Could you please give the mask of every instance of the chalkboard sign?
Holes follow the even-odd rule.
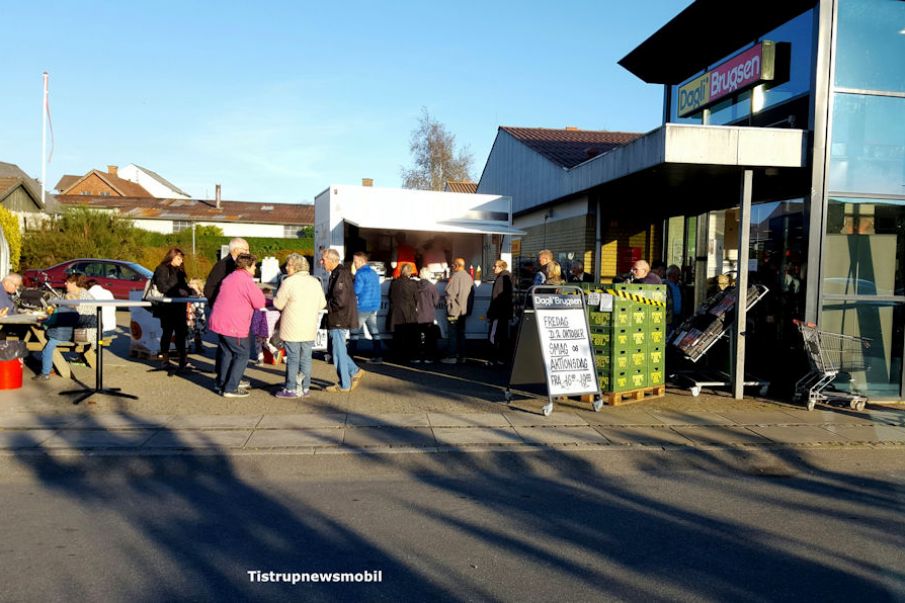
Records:
[[[552,409],[554,397],[578,396],[586,394],[600,394],[583,296],[577,287],[540,287],[532,288],[531,296],[533,309],[525,310],[519,329],[510,380],[510,388],[514,385],[539,385],[545,382],[549,402],[543,409],[545,415],[549,415]],[[598,399],[593,402],[594,410],[599,410],[602,402]],[[511,400],[511,393],[507,388],[507,400]],[[574,290],[575,294],[564,293],[570,289]]]

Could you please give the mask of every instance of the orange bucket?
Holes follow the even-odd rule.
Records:
[[[23,379],[23,364],[20,359],[16,358],[6,361],[0,361],[0,390],[18,389],[22,387]]]

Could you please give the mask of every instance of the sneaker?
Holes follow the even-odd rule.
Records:
[[[310,396],[310,390],[303,390],[301,394],[297,396],[299,397],[297,398],[306,398]]]
[[[334,384],[327,387],[324,391],[331,393],[347,393],[351,392],[352,388],[346,389],[342,389],[338,384]]]
[[[38,374],[34,376],[33,375],[32,380],[37,381],[45,381],[50,380],[51,376],[50,374]]]
[[[242,398],[247,397],[251,394],[246,390],[240,389],[235,392],[230,392],[224,391],[222,394],[223,397],[228,398]]]
[[[294,399],[300,396],[293,390],[282,389],[275,394],[275,398],[286,399]]]
[[[352,378],[350,390],[355,390],[358,386],[361,380],[365,373],[365,371],[359,368],[359,371],[352,376]]]
[[[458,359],[454,357],[448,357],[441,359],[440,362],[446,364],[456,364],[458,363]]]
[[[237,386],[241,389],[250,389],[251,385],[250,381],[246,379],[242,379],[241,381],[240,379],[239,386]]]

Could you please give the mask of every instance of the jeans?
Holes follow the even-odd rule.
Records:
[[[458,319],[449,321],[448,357],[465,358],[465,335],[466,317],[461,315]]]
[[[349,330],[334,328],[329,330],[329,334],[332,345],[333,362],[336,367],[340,389],[347,390],[351,388],[351,379],[360,370],[349,355],[346,346],[345,337]]]
[[[356,350],[360,349],[361,343],[361,338],[364,332],[362,327],[367,326],[367,330],[371,337],[373,357],[377,358],[382,357],[382,342],[380,338],[380,331],[377,322],[377,310],[368,312],[358,311],[359,323],[359,328],[354,331],[359,338],[356,344]]]
[[[41,353],[42,361],[42,374],[47,375],[51,374],[53,367],[53,353],[58,344],[64,341],[69,341],[67,340],[62,340],[49,337]]]
[[[249,358],[248,353],[248,342],[247,338],[226,337],[218,334],[218,352],[222,358],[217,377],[217,388],[227,392],[237,392],[240,381],[247,367]]]
[[[300,393],[306,392],[310,389],[311,379],[313,341],[296,342],[284,341],[283,345],[286,353],[286,361],[287,369],[284,389]]]

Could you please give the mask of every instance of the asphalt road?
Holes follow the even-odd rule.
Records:
[[[575,452],[297,456],[291,455],[118,457],[73,455],[8,457],[0,461],[0,601],[149,601],[180,600],[591,601],[614,600],[651,601],[884,601],[905,600],[905,470],[899,449],[754,450]],[[253,582],[248,572],[381,572],[382,582],[333,584]]]

